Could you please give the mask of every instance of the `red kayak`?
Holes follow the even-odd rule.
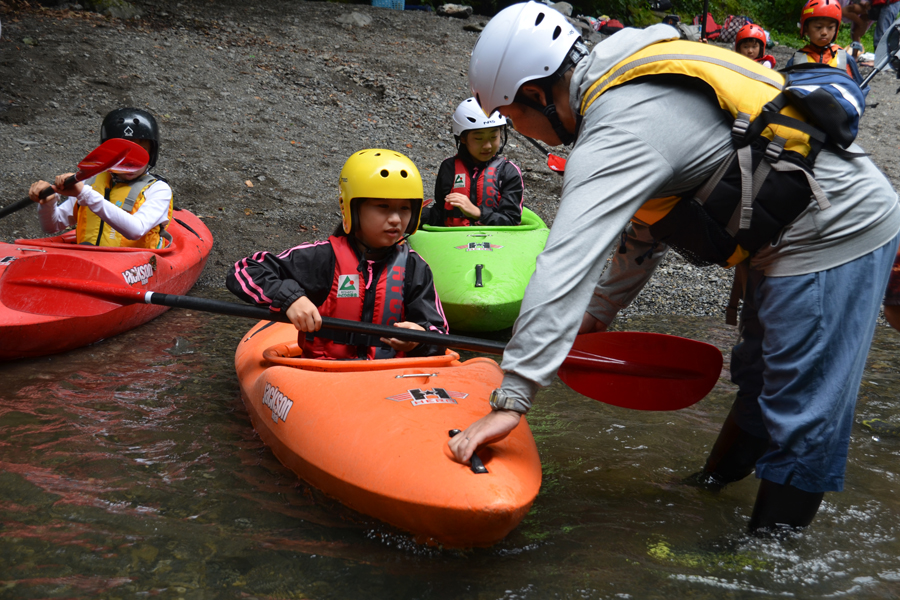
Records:
[[[93,281],[113,273],[119,280],[133,288],[159,291],[174,294],[184,294],[194,285],[204,267],[213,243],[212,235],[200,219],[187,210],[177,210],[167,228],[174,241],[166,248],[158,250],[98,247],[75,244],[75,232],[71,231],[55,237],[26,240],[20,239],[12,243],[0,243],[0,292],[7,276],[20,278],[26,273],[31,281],[31,287],[17,289],[16,310],[0,301],[0,361],[57,353],[87,345],[134,328],[160,315],[168,307],[146,304],[122,305],[108,301],[99,311],[94,300],[89,316],[78,315],[78,307],[59,307],[58,311],[47,305],[53,287],[42,284],[41,277],[64,277],[68,282]],[[55,273],[45,263],[45,256],[65,255],[79,260],[66,262],[69,267],[64,273]]]

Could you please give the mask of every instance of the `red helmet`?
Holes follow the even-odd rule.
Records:
[[[829,18],[835,20],[837,24],[835,39],[840,28],[842,17],[842,10],[840,0],[809,0],[804,6],[801,12],[800,23],[800,36],[805,35],[805,25],[807,20],[811,18]]]
[[[734,48],[736,52],[741,42],[747,39],[753,39],[757,40],[762,44],[761,48],[764,55],[767,44],[767,40],[765,32],[761,26],[751,23],[743,26],[736,35]]]

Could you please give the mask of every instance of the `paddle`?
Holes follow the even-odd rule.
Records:
[[[551,153],[535,140],[516,131],[515,133],[529,142],[540,151],[547,156],[547,166],[553,171],[563,175],[565,171],[566,159]]]
[[[688,339],[660,334],[633,332],[591,333],[578,336],[572,350],[559,370],[559,377],[575,391],[604,403],[640,410],[675,410],[689,406],[703,398],[717,382],[722,367],[722,354],[714,346]],[[48,253],[19,259],[10,264],[0,279],[0,302],[12,310],[41,315],[68,317],[85,317],[103,314],[122,305],[143,303],[196,310],[260,320],[290,322],[284,313],[276,313],[264,308],[203,298],[158,293],[124,285],[122,276],[84,259],[68,255]],[[506,348],[504,343],[455,335],[448,335],[324,317],[323,328],[357,333],[499,355]]]
[[[134,174],[146,167],[149,161],[149,155],[146,150],[137,144],[128,140],[115,138],[106,141],[89,153],[78,165],[78,171],[65,180],[65,188],[79,181],[83,181],[99,173],[109,170],[114,170],[119,173]],[[0,219],[32,204],[32,200],[27,197],[0,210]],[[55,193],[52,187],[47,187],[40,194],[41,200]]]
[[[881,55],[876,66],[862,82],[859,87],[864,88],[870,82],[873,77],[887,67],[892,61],[896,61],[900,55],[900,22],[895,22],[883,37],[876,49],[876,54]],[[900,68],[898,68],[897,77],[900,78]]]

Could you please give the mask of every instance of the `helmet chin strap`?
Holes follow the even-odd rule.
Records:
[[[554,102],[553,101],[552,91],[549,86],[544,89],[546,97],[552,101],[544,106],[525,97],[517,97],[516,102],[523,104],[543,114],[550,124],[563,145],[572,145],[577,140],[577,133],[571,133],[564,127],[559,116]]]
[[[571,145],[577,140],[577,128],[574,134],[565,129],[560,119],[554,102],[546,106],[541,111],[548,120],[554,131],[564,145]]]

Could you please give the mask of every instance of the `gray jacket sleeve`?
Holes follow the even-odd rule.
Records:
[[[503,390],[520,403],[520,408],[529,408],[538,387],[549,385],[571,347],[581,322],[611,252],[616,246],[619,236],[643,202],[657,195],[657,191],[671,178],[672,170],[667,161],[640,138],[614,126],[596,124],[593,131],[582,131],[583,137],[568,158],[561,203],[545,249],[538,258],[536,270],[526,290],[521,310],[501,365],[505,373]]]
[[[629,306],[650,279],[653,273],[668,252],[668,246],[662,243],[655,243],[646,226],[633,223],[625,230],[624,244],[620,243],[619,248],[612,254],[607,268],[603,273],[595,288],[587,309],[588,313],[606,325],[610,325],[619,311]]]

